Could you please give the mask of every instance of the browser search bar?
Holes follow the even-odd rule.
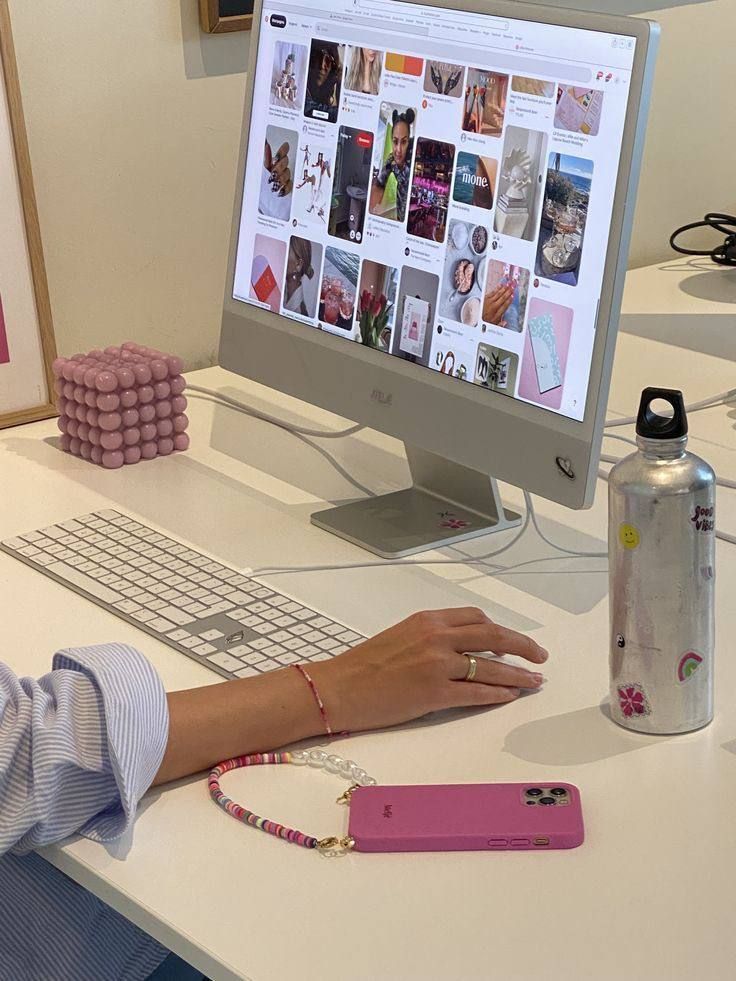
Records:
[[[445,40],[441,43],[430,39],[444,36],[439,27],[405,27],[391,23],[390,32],[403,31],[422,37],[421,50],[424,55],[446,61],[455,61],[459,64],[470,64],[474,67],[551,76],[557,81],[569,81],[589,83],[593,74],[589,68],[575,64],[552,61],[526,56],[516,52],[507,54],[497,48],[475,44],[453,45]],[[372,45],[379,49],[386,47],[387,42],[385,30],[379,34],[377,23],[371,22],[378,30],[372,31],[362,27],[352,28],[344,21],[321,22],[316,25],[317,32],[328,36],[339,27],[340,40],[362,46]],[[354,18],[361,23],[369,18]],[[397,37],[395,44],[400,47],[400,41]]]

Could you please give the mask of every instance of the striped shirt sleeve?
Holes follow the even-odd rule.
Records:
[[[8,850],[20,854],[77,833],[102,842],[119,837],[132,824],[139,800],[151,784],[161,764],[168,737],[168,712],[165,692],[156,671],[139,651],[121,643],[59,651],[53,659],[53,670],[41,679],[17,678],[8,667],[0,664],[0,857]]]

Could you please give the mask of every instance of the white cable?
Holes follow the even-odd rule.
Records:
[[[526,531],[530,522],[530,512],[528,508],[521,526],[518,531],[508,543],[500,548],[478,557],[464,557],[456,559],[410,560],[402,559],[332,565],[279,567],[265,567],[249,570],[249,574],[255,577],[297,573],[383,568],[391,567],[488,564],[488,560],[505,552],[515,545]],[[500,571],[504,569],[503,565],[499,567]]]
[[[610,439],[618,441],[623,442],[636,448],[638,445],[635,439],[617,434],[604,432],[602,436],[606,439]]]
[[[319,430],[311,429],[285,422],[277,417],[251,407],[214,390],[191,384],[187,384],[186,392],[203,395],[220,402],[261,420],[272,424],[289,432],[296,433],[300,435],[323,438],[340,438],[350,436],[364,429],[363,425],[357,424],[341,431]]]
[[[736,389],[733,389],[685,406],[685,410],[687,414],[724,404],[736,399]],[[637,423],[637,415],[619,419],[609,419],[605,421],[604,427],[606,429],[631,425]]]
[[[569,549],[558,544],[547,538],[540,528],[537,519],[536,512],[532,505],[530,496],[527,502],[528,512],[531,517],[531,521],[539,537],[548,545],[556,550],[569,555],[579,557],[592,557],[590,558],[608,557],[608,552],[591,552]],[[524,492],[526,500],[528,492]]]
[[[548,546],[566,555],[590,558],[607,557],[607,553],[585,552],[566,548],[548,539],[540,529],[531,495],[523,489],[526,508],[525,518],[517,533],[505,546],[481,556],[456,559],[420,560],[406,560],[402,559],[339,565],[291,567],[265,567],[259,570],[250,570],[253,576],[263,576],[307,572],[336,571],[379,567],[492,564],[488,560],[506,552],[522,538],[531,523],[539,536]],[[262,412],[217,391],[196,385],[187,385],[187,391],[225,405],[266,422],[295,435],[323,438],[337,438],[352,435],[366,427],[358,424],[343,431],[313,430],[293,425],[267,413]],[[685,407],[687,412],[698,411],[736,398],[736,389]],[[614,439],[635,446],[635,440],[616,434],[604,433],[604,437]],[[717,478],[717,485],[736,490],[736,482],[725,478]],[[724,532],[715,531],[717,537],[731,544],[736,544],[736,537]],[[627,425],[637,421],[633,418],[606,423],[607,427]],[[615,464],[622,459],[601,453],[600,461]],[[608,473],[600,468],[598,473],[599,479],[608,480]],[[531,560],[520,565],[549,560],[553,557]],[[499,571],[504,571],[504,566],[498,566]],[[340,471],[345,472],[333,461]]]

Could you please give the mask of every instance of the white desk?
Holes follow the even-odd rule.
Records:
[[[673,254],[672,258],[658,264],[631,270],[627,276],[620,326],[623,331],[676,345],[686,349],[736,361],[736,267],[719,267],[706,257],[684,257]]]
[[[419,725],[347,739],[339,748],[383,782],[443,782],[565,779],[582,787],[588,840],[575,851],[353,856],[331,861],[245,828],[211,804],[202,777],[151,794],[143,803],[133,839],[109,850],[83,839],[45,850],[46,858],[215,979],[278,981],[537,979],[730,980],[736,951],[731,909],[734,877],[733,824],[736,811],[736,665],[733,660],[735,547],[719,544],[716,721],[703,732],[675,738],[642,737],[615,727],[600,706],[607,693],[607,618],[605,562],[567,559],[500,579],[463,567],[370,571],[286,577],[276,583],[370,633],[421,607],[480,603],[496,618],[531,633],[553,652],[544,691],[498,710],[454,716],[443,725]],[[3,501],[0,523],[2,537],[106,506],[118,507],[235,565],[359,561],[365,553],[310,526],[307,514],[324,500],[345,500],[358,492],[316,451],[265,424],[192,399],[192,451],[111,474],[58,452],[53,421],[7,431],[0,442]],[[144,648],[170,689],[219,681],[218,677],[1,553],[3,658],[18,672],[45,673],[55,648],[116,639]],[[733,365],[701,354],[694,366],[686,351],[625,334],[620,339],[611,410],[630,415],[644,384],[681,385],[690,401],[734,384]],[[231,774],[226,787],[257,810],[322,836],[341,829],[347,815],[333,803],[343,784],[332,777],[289,767]],[[391,439],[365,433],[327,447],[358,480],[376,489],[403,481],[407,472]],[[565,545],[601,545],[606,532],[603,484],[594,509],[576,514],[539,501],[544,530]],[[721,407],[692,417],[693,446],[725,474],[736,475],[734,416]],[[298,404],[213,368],[195,378],[290,415]],[[505,558],[512,563],[551,552],[531,534]],[[735,492],[722,491],[717,519],[723,527],[736,532]],[[340,425],[325,412],[303,409],[310,419]]]

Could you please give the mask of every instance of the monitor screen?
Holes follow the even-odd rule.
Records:
[[[448,384],[467,384],[580,421],[584,414],[634,54],[635,38],[393,0],[316,0],[311,5],[265,0],[261,17],[232,298],[336,336],[448,376]]]

